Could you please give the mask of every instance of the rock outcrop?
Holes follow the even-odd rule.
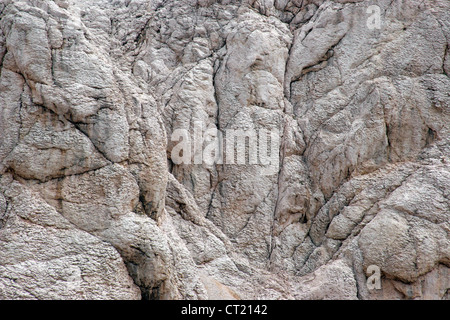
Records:
[[[82,0],[1,0],[0,5],[0,299],[449,299],[450,281],[450,2],[446,0],[181,0]],[[227,152],[233,132],[246,133],[240,149]],[[380,269],[380,288],[370,288],[371,265]],[[202,152],[210,141],[209,151],[216,151],[212,162]],[[180,154],[180,141],[191,143]]]

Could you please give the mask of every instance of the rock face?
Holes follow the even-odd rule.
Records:
[[[82,0],[1,0],[0,9],[0,299],[450,299],[450,2],[446,0],[264,0],[169,0]],[[230,153],[224,147],[235,147],[232,132],[245,132],[244,143]],[[211,140],[209,151],[223,150],[223,159],[214,151],[215,161],[209,161],[202,152]],[[380,270],[379,288],[370,287],[373,265]],[[180,141],[191,143],[180,153]],[[187,133],[180,139],[179,130]]]

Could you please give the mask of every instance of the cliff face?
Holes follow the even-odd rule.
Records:
[[[53,0],[1,0],[0,13],[0,299],[209,299],[225,298],[278,299],[368,299],[389,298],[447,299],[450,286],[450,2],[446,0],[241,0],[153,0]],[[232,130],[246,131],[241,150],[227,152],[223,160],[207,161],[206,142],[229,136]],[[382,289],[370,289],[367,283],[374,266],[380,269]],[[190,142],[189,147],[180,152],[180,141]],[[245,155],[244,163],[239,162],[239,152]],[[230,143],[210,144],[220,148]]]

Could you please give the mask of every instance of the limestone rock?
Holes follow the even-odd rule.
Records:
[[[450,3],[446,0],[267,0],[263,1],[157,0],[78,1],[72,0],[4,0],[0,2],[0,299],[448,299],[450,258],[450,78]],[[380,268],[380,290],[367,286],[374,266]],[[176,155],[182,141],[189,146]]]

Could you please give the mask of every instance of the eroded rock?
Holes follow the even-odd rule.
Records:
[[[0,7],[0,298],[20,299],[448,299],[450,189],[449,78],[450,5],[448,1],[281,0],[271,1],[134,1],[5,0]],[[178,128],[202,137],[208,131],[246,130],[277,132],[276,150],[271,150],[272,170],[262,163],[240,163],[226,153],[222,163],[199,162],[177,163],[172,152],[179,141],[171,139]],[[381,290],[372,290],[366,285],[371,265],[380,268]],[[380,28],[369,25],[370,4],[380,7]],[[248,151],[257,145],[249,139]]]

